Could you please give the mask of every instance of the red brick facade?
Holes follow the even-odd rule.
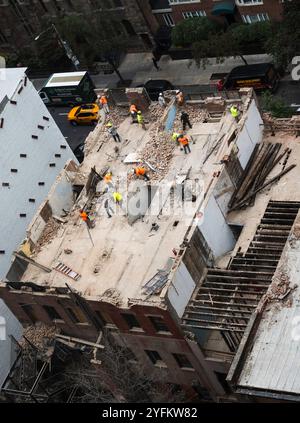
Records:
[[[170,12],[158,13],[155,14],[157,21],[162,25],[166,24],[162,14],[166,13],[170,14],[175,24],[183,20],[183,12],[189,12],[204,11],[207,17],[216,20],[220,22],[224,22],[224,16],[217,17],[212,15],[211,11],[218,1],[210,0],[202,0],[198,2],[178,4],[169,6],[171,10]],[[283,7],[281,0],[264,0],[263,4],[251,5],[245,5],[243,6],[237,3],[236,12],[234,17],[236,22],[241,22],[242,20],[241,15],[254,15],[263,13],[268,14],[270,20],[279,21],[282,19],[282,15]]]
[[[104,320],[107,328],[111,330],[117,338],[122,339],[138,360],[149,373],[160,375],[161,369],[150,361],[145,350],[156,351],[162,359],[164,371],[167,375],[167,381],[182,386],[185,391],[189,390],[193,384],[199,385],[210,398],[215,400],[219,396],[226,395],[218,380],[214,371],[220,372],[219,364],[208,363],[196,342],[186,340],[180,326],[169,311],[154,306],[134,305],[129,309],[122,309],[110,303],[90,299],[87,303],[90,309],[99,318]],[[5,287],[0,287],[0,296],[15,315],[24,324],[31,324],[38,320],[49,325],[55,325],[63,334],[88,340],[95,341],[100,333],[69,295],[60,295],[48,293],[29,292],[20,290],[11,290]],[[154,316],[161,318],[168,331],[158,332],[149,318]],[[176,361],[174,354],[183,354],[191,364],[191,368],[181,368]],[[133,315],[138,322],[139,327],[130,328],[123,315],[124,313]],[[55,308],[55,318],[50,318],[48,306]],[[222,373],[226,374],[227,368],[221,368]]]

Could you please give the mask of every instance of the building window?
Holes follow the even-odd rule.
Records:
[[[170,331],[168,327],[165,323],[162,317],[154,316],[148,316],[148,317],[156,331],[159,332],[166,332],[170,333]]]
[[[33,309],[31,305],[29,304],[25,304],[21,303],[20,305],[25,314],[26,314],[32,323],[35,323],[37,320],[33,311]]]
[[[199,3],[199,0],[169,0],[169,5],[173,5],[185,3]]]
[[[43,306],[44,309],[51,320],[63,320],[62,318],[54,307],[50,306]]]
[[[241,15],[244,23],[248,23],[249,24],[264,21],[268,21],[269,19],[269,17],[267,13],[257,13],[259,14],[249,15]]]
[[[115,324],[108,314],[106,313],[101,312],[97,310],[94,310],[95,313],[99,320],[100,320],[101,324],[108,328],[111,327],[115,328],[116,326]]]
[[[182,12],[182,15],[184,19],[187,19],[197,17],[204,17],[206,16],[206,12],[204,11],[190,11],[186,12]]]
[[[160,355],[157,351],[149,350],[145,350],[145,352],[150,360],[154,365],[162,367],[166,367],[166,365],[163,361]]]
[[[126,322],[130,330],[131,329],[136,329],[136,328],[140,329],[141,327],[138,321],[134,315],[132,314],[125,313],[121,313],[121,314],[123,318]]]
[[[174,352],[173,356],[175,359],[178,365],[181,369],[193,369],[193,367],[192,365],[186,356],[187,355],[181,354],[175,354]]]
[[[70,308],[66,308],[66,311],[70,318],[73,323],[78,324],[82,323],[86,323],[86,321],[81,313],[79,313],[77,309],[76,312],[74,309]]]
[[[167,13],[162,15],[165,23],[167,26],[171,27],[175,26],[175,24],[171,14]]]
[[[237,0],[237,5],[242,5],[240,6],[249,5],[261,5],[263,4],[263,0]]]

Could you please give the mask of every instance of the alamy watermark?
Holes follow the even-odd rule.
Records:
[[[0,341],[2,341],[6,340],[6,321],[4,317],[0,316]]]
[[[298,81],[300,80],[300,56],[295,56],[292,60],[293,69],[292,70],[291,75],[293,80]]]

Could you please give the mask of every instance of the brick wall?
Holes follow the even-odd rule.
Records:
[[[209,394],[213,398],[224,393],[211,367],[206,361],[197,344],[186,339],[181,328],[168,311],[154,306],[134,305],[129,309],[121,309],[109,303],[90,300],[88,302],[91,311],[101,313],[97,315],[106,321],[107,327],[111,329],[117,338],[122,339],[138,360],[141,365],[152,374],[156,373],[159,379],[161,369],[151,362],[145,351],[149,350],[158,352],[164,363],[165,380],[171,383],[182,385],[186,389],[190,388],[193,383],[199,383]],[[26,310],[26,305],[30,307],[30,313],[35,319],[49,325],[54,325],[65,335],[86,339],[94,342],[99,334],[96,329],[68,295],[52,295],[48,293],[27,292],[20,290],[11,290],[2,285],[0,289],[0,296],[15,315],[23,324],[33,324]],[[161,317],[168,328],[168,333],[158,333],[150,320],[150,316]],[[173,354],[182,354],[191,362],[192,368],[180,368]],[[124,313],[133,314],[139,323],[139,328],[130,329],[122,314]],[[54,308],[60,319],[51,319],[47,311],[49,306]],[[70,314],[70,309],[80,319],[80,323],[75,323]]]
[[[264,0],[263,4],[261,5],[242,6],[238,6],[239,13],[242,15],[254,15],[258,13],[267,13],[269,16],[270,20],[279,21],[282,19],[283,5],[280,0]]]

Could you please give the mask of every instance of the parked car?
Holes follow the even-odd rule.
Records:
[[[99,108],[98,104],[93,103],[89,103],[91,104],[84,104],[80,106],[73,107],[68,114],[68,120],[71,124],[75,126],[79,124],[93,124],[98,122]]]
[[[152,101],[157,101],[158,99],[159,93],[168,90],[172,90],[175,88],[174,87],[169,81],[165,80],[150,80],[145,83],[146,84],[140,85],[138,86],[140,87],[144,87],[146,90],[149,96]]]
[[[222,89],[233,90],[239,89],[245,87],[251,87],[258,91],[267,89],[273,92],[275,91],[278,85],[280,77],[278,72],[275,68],[273,64],[269,63],[257,63],[259,64],[254,64],[235,67],[231,71],[225,78],[222,82]],[[220,89],[221,87],[221,80],[220,82]]]

